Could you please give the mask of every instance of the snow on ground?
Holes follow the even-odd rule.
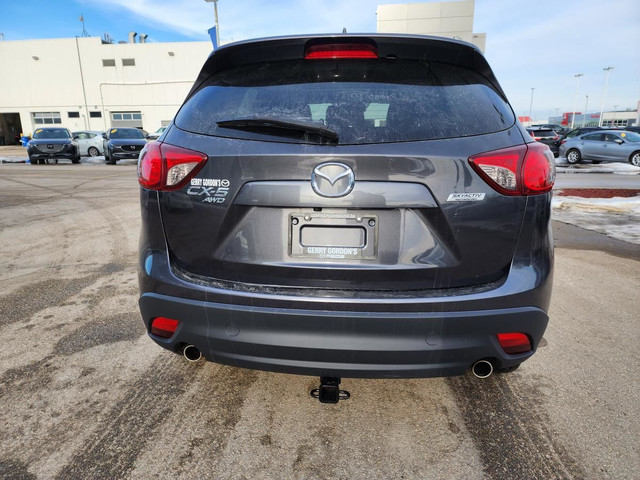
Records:
[[[104,165],[105,163],[105,156],[97,156],[95,157],[81,157],[81,164],[90,164],[97,165],[95,164]],[[26,163],[27,157],[7,156],[0,156],[0,163]],[[137,164],[137,159],[126,159],[124,160],[120,160],[116,163],[119,165],[133,165]],[[70,160],[63,159],[59,160],[59,164],[71,164]]]
[[[558,173],[611,173],[625,175],[640,175],[640,167],[637,167],[628,163],[618,162],[613,162],[596,164],[590,163],[584,163],[573,165],[568,164],[565,157],[558,157],[556,160],[556,168]]]
[[[555,195],[552,201],[552,219],[578,226],[582,228],[598,232],[623,241],[640,245],[640,196],[625,198],[621,197],[607,198],[587,198]]]

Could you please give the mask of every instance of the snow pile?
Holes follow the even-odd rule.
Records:
[[[571,165],[567,163],[566,158],[562,157],[556,158],[556,168],[558,173],[610,173],[626,175],[640,175],[640,167],[637,167],[628,163],[618,162],[603,163],[599,164],[588,163]]]
[[[552,219],[590,230],[605,234],[613,238],[640,245],[640,196],[625,198],[621,197],[605,198],[588,198],[565,196],[554,196],[552,203]]]

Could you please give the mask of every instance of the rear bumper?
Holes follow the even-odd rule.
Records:
[[[539,345],[548,322],[547,313],[552,289],[553,249],[549,213],[550,194],[528,198],[522,229],[509,271],[502,280],[493,285],[436,291],[430,293],[333,291],[307,289],[297,295],[286,289],[251,286],[243,289],[213,281],[208,283],[185,277],[171,266],[155,192],[141,190],[142,222],[139,263],[140,308],[148,333],[152,318],[162,316],[179,320],[181,324],[169,340],[150,335],[157,344],[178,354],[188,344],[196,345],[207,359],[215,362],[254,369],[319,376],[379,378],[448,376],[462,374],[478,359],[493,359],[497,368],[507,368],[521,363],[532,355]],[[506,355],[497,341],[496,333],[522,332],[529,336],[533,350],[522,355]]]
[[[334,311],[303,309],[288,309],[239,305],[191,300],[146,292],[140,299],[140,307],[147,329],[152,318],[163,316],[181,320],[178,329],[172,338],[167,340],[150,335],[159,345],[177,353],[188,344],[196,346],[208,360],[224,364],[261,370],[320,376],[376,378],[425,377],[461,375],[480,359],[491,359],[498,368],[516,365],[530,357],[534,351],[518,355],[505,355],[495,335],[502,332],[523,332],[529,335],[535,349],[543,335],[549,318],[542,310],[532,307],[477,311],[409,312]]]

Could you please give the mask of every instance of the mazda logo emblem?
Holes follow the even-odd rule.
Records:
[[[354,187],[355,179],[353,170],[345,164],[333,162],[328,162],[315,167],[311,176],[311,185],[314,191],[319,195],[325,197],[341,197],[349,194]]]

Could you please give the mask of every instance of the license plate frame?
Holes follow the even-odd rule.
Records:
[[[292,257],[322,260],[344,261],[353,260],[369,260],[377,258],[378,228],[378,216],[373,212],[350,213],[317,212],[294,212],[289,214],[289,252]],[[320,241],[315,244],[309,241],[310,235],[303,235],[305,228],[316,228],[322,233]],[[335,241],[326,241],[327,234],[336,233]],[[357,244],[356,238],[363,238],[361,245]],[[341,239],[341,232],[345,232]]]

